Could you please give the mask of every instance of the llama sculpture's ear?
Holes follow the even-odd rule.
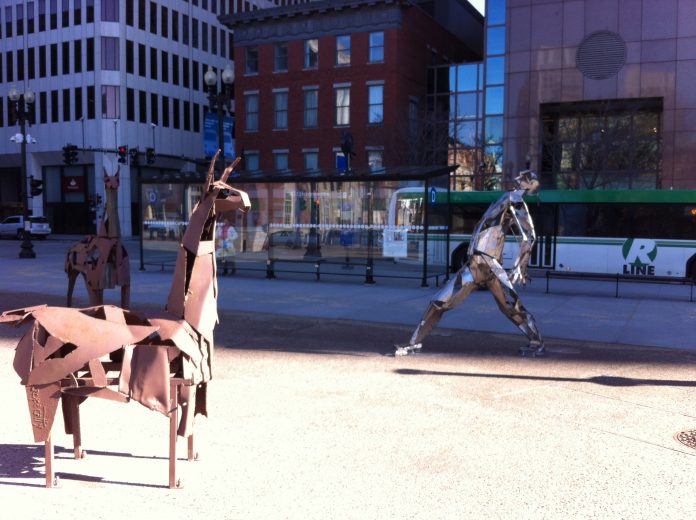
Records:
[[[109,176],[105,168],[103,166],[103,170],[104,182],[107,182],[109,180]]]
[[[212,159],[210,164],[208,174],[204,188],[204,193],[207,193],[214,180],[214,174],[215,164],[222,150],[218,149],[216,153]]]
[[[220,181],[224,183],[226,182],[229,176],[241,160],[241,157],[237,157],[224,171],[221,177]]]

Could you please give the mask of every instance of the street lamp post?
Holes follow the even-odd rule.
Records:
[[[209,66],[207,71],[204,75],[204,83],[207,85],[209,104],[210,109],[217,111],[218,135],[218,147],[222,152],[218,166],[219,171],[221,175],[224,168],[225,159],[224,138],[224,118],[225,112],[231,110],[231,101],[233,98],[233,90],[232,86],[235,78],[235,74],[230,63],[228,63],[222,72],[221,76],[222,84],[220,89],[218,86],[218,77],[215,71]]]
[[[20,136],[17,136],[16,141],[20,141],[21,165],[21,198],[23,209],[23,219],[24,231],[22,235],[23,238],[19,255],[20,258],[36,258],[30,236],[30,231],[29,210],[28,205],[29,201],[27,171],[27,149],[26,147],[29,137],[26,133],[26,124],[30,117],[33,104],[35,100],[35,93],[28,87],[23,94],[19,92],[17,88],[13,86],[8,95],[10,103],[11,116],[13,116],[19,124],[20,128]]]

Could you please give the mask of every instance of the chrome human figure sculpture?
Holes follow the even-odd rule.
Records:
[[[533,223],[522,196],[536,193],[540,187],[537,176],[532,170],[524,170],[515,178],[516,189],[505,193],[489,207],[473,231],[468,251],[468,261],[433,299],[408,343],[395,345],[395,356],[405,356],[421,348],[423,339],[439,321],[445,312],[454,308],[479,286],[486,286],[492,294],[501,310],[528,338],[530,344],[518,350],[521,355],[539,356],[544,354],[544,344],[533,316],[524,308],[513,285],[520,283],[526,284],[528,262],[536,237]],[[512,233],[519,243],[519,254],[509,272],[501,266],[506,233]]]

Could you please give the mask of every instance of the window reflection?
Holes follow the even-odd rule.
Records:
[[[505,28],[501,27],[497,27],[493,28],[489,28],[487,32],[487,54],[492,55],[505,53]]]
[[[486,115],[495,114],[502,114],[504,105],[504,87],[492,87],[487,89],[486,94],[486,107],[485,111]]]

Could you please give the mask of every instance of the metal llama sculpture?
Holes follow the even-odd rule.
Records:
[[[105,288],[110,289],[121,286],[121,307],[128,308],[130,297],[130,268],[128,254],[122,243],[118,214],[118,189],[120,182],[120,165],[114,176],[109,176],[104,168],[105,206],[105,216],[100,225],[98,235],[89,235],[71,247],[67,254],[64,268],[68,278],[67,306],[72,307],[72,297],[75,283],[79,275],[83,275],[89,299],[89,304],[93,306],[103,304],[103,292]]]
[[[226,181],[238,160],[226,169],[219,180],[215,182],[213,174],[218,153],[211,163],[202,198],[194,209],[180,245],[172,283],[165,310],[156,315],[144,318],[126,309],[108,305],[80,309],[40,306],[4,312],[0,317],[0,322],[20,325],[31,322],[32,326],[20,340],[16,348],[14,367],[26,389],[30,417],[35,441],[45,443],[46,487],[55,486],[51,430],[59,401],[62,405],[66,433],[73,435],[75,458],[82,458],[79,406],[89,396],[124,402],[134,400],[169,417],[169,487],[179,487],[176,471],[176,436],[188,437],[188,459],[193,460],[193,418],[197,414],[207,415],[206,390],[212,375],[213,329],[217,321],[215,239],[216,215],[237,209],[246,210],[251,206],[247,194],[228,185]]]

